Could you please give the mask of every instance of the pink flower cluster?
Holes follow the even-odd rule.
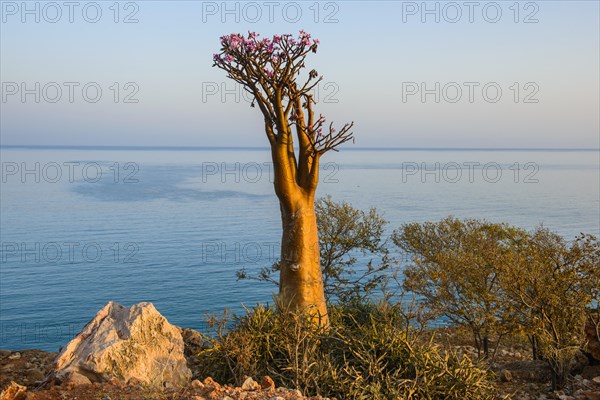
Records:
[[[244,58],[249,56],[266,59],[272,66],[276,66],[280,62],[285,61],[289,54],[306,51],[307,48],[316,53],[319,41],[315,39],[311,39],[311,35],[302,30],[296,39],[289,34],[279,35],[274,35],[272,39],[267,38],[259,39],[259,34],[255,32],[248,32],[247,36],[237,33],[221,36],[220,40],[222,48],[221,53],[213,55],[214,64],[232,64]],[[272,78],[274,72],[265,68],[265,74]]]
[[[267,48],[273,50],[273,47],[270,39],[266,38],[261,40],[258,39],[259,34],[250,31],[247,38],[240,34],[225,35],[220,38],[223,49],[226,53],[228,52],[239,51],[248,53],[252,53]]]
[[[299,38],[298,39],[299,43],[300,43],[305,46],[311,46],[311,35],[306,32],[302,30],[300,30]],[[319,44],[319,40],[315,39],[314,38],[313,43],[313,44],[317,45]]]

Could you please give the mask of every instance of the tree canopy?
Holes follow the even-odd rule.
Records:
[[[298,183],[302,185],[316,185],[313,178],[316,171],[312,168],[314,159],[348,141],[353,139],[351,129],[354,123],[347,123],[338,132],[331,123],[326,127],[326,118],[320,113],[317,117],[313,109],[315,102],[312,91],[322,79],[314,68],[303,79],[303,83],[298,83],[302,71],[306,66],[305,61],[308,54],[317,52],[319,41],[306,32],[301,30],[297,37],[287,34],[259,39],[260,35],[250,31],[247,36],[240,34],[229,34],[221,37],[221,52],[213,55],[214,65],[226,71],[229,78],[241,84],[243,88],[252,94],[264,117],[265,131],[271,146],[281,143],[285,146],[288,157],[293,159],[293,166],[298,177]],[[292,130],[295,126],[300,153],[297,162],[294,153]]]

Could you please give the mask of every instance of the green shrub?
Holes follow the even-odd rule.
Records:
[[[317,330],[306,315],[283,312],[261,306],[248,310],[246,316],[212,318],[213,335],[206,336],[206,347],[200,354],[200,376],[210,376],[223,383],[241,384],[245,376],[261,377],[269,374],[279,386],[298,388],[306,395],[320,395],[342,399],[470,399],[474,400],[495,398],[490,373],[470,359],[442,349],[433,343],[431,335],[412,327],[399,305],[383,303],[357,303],[334,306],[330,311],[331,328]]]

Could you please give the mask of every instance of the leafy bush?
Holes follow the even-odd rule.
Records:
[[[509,333],[520,333],[528,335],[532,344],[533,356],[546,361],[552,372],[552,389],[562,387],[566,382],[575,355],[586,343],[585,329],[586,321],[593,323],[593,315],[600,297],[600,246],[596,236],[582,234],[569,244],[559,235],[543,227],[530,232],[505,224],[492,223],[474,219],[460,220],[450,217],[440,221],[406,224],[392,235],[392,241],[414,257],[404,272],[404,288],[420,296],[422,302],[431,312],[443,315],[455,323],[470,328],[478,350],[482,347],[487,357],[488,339],[495,335],[497,344],[503,336]]]
[[[524,332],[532,337],[537,355],[547,362],[552,372],[552,389],[564,386],[573,360],[578,350],[585,347],[586,341],[585,328],[586,322],[591,316],[597,300],[600,286],[600,248],[597,238],[591,235],[580,235],[571,243],[567,243],[562,237],[546,228],[538,227],[526,240],[518,244],[512,254],[513,260],[507,264],[500,276],[506,296],[512,303]]]
[[[511,246],[514,241],[527,236],[526,232],[505,224],[500,224],[474,219],[461,220],[451,217],[436,222],[414,223],[406,224],[392,235],[393,242],[414,256],[404,272],[405,277],[404,288],[422,297],[424,304],[433,312],[444,316],[456,324],[468,327],[472,332],[478,353],[489,354],[488,344],[490,339],[495,338],[497,342],[514,328],[515,322],[510,302],[504,296],[499,277],[501,271],[509,261]]]
[[[246,316],[211,318],[214,334],[206,337],[207,346],[200,354],[200,376],[209,376],[226,383],[240,384],[246,376],[260,377],[270,375],[278,385],[297,388],[307,395],[320,395],[345,399],[461,399],[468,398],[474,400],[495,398],[490,373],[470,359],[445,350],[433,344],[430,336],[415,328],[400,304],[355,302],[332,307],[330,311],[330,329],[316,328],[309,320],[309,315],[297,314],[261,306],[248,310]]]

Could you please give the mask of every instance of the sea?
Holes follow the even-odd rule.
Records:
[[[251,274],[276,262],[280,245],[281,223],[278,203],[273,190],[273,168],[267,148],[26,147],[0,147],[1,172],[0,209],[0,349],[16,350],[34,348],[57,352],[110,300],[129,305],[144,301],[151,302],[174,325],[205,330],[207,315],[228,312],[242,314],[245,307],[271,303],[278,287],[269,283],[236,279],[236,271],[244,268]],[[435,221],[450,215],[461,218],[481,218],[495,222],[505,222],[530,230],[542,224],[572,241],[580,232],[600,235],[600,150],[519,149],[350,149],[325,154],[322,160],[317,195],[348,203],[365,210],[375,206],[388,222],[385,227],[386,237],[405,223]]]

